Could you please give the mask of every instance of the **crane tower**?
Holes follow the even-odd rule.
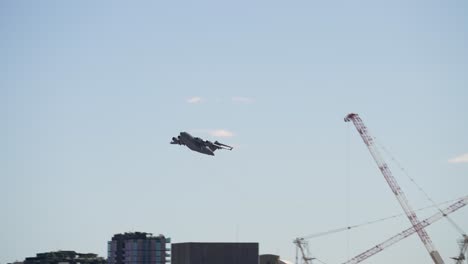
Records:
[[[434,246],[430,238],[414,211],[409,204],[407,199],[390,170],[388,166],[381,156],[376,146],[375,145],[373,137],[369,134],[368,130],[361,119],[358,114],[350,113],[344,118],[345,122],[349,122],[352,121],[370,152],[373,158],[388,184],[400,204],[409,220],[429,253],[435,264],[445,264],[439,253]]]

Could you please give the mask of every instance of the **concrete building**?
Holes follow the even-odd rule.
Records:
[[[178,243],[172,244],[172,264],[258,264],[259,260],[259,247],[258,243],[195,243]]]
[[[150,233],[138,232],[132,233],[117,234],[113,236],[111,241],[108,242],[108,264],[164,264],[170,262],[170,246],[169,248],[170,239],[162,235],[154,236]]]
[[[26,258],[23,264],[106,264],[106,260],[100,256],[99,258],[97,254],[87,253],[78,253],[74,251],[57,251],[55,252],[39,253],[34,257],[30,257]]]

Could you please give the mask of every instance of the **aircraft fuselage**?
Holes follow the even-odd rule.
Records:
[[[214,156],[214,152],[211,150],[201,142],[202,140],[198,138],[194,138],[193,136],[186,132],[181,132],[180,135],[179,140],[184,144],[190,149],[194,151],[202,153],[208,155]]]

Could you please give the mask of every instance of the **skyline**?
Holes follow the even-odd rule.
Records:
[[[390,154],[384,156],[414,210],[431,204],[405,174],[409,174],[437,204],[467,195],[468,176],[468,103],[468,3],[461,1],[402,1],[317,2],[245,1],[226,3],[211,1],[168,3],[145,1],[131,4],[121,1],[40,2],[26,1],[4,1],[0,3],[0,115],[0,213],[0,263],[6,263],[42,252],[69,249],[106,256],[106,242],[113,234],[134,231],[166,234],[176,242],[242,241],[260,243],[260,254],[276,254],[287,260],[294,260],[293,238],[403,213],[354,127],[342,120],[350,112],[358,113],[372,134]],[[312,254],[327,263],[341,263],[410,226],[408,219],[401,217],[381,223],[309,241]],[[421,263],[431,261],[418,236],[412,236],[372,257],[369,263]],[[215,157],[205,156],[168,143],[182,130],[208,140],[218,140],[234,147],[233,151],[216,153]],[[458,252],[456,241],[460,236],[445,219],[425,228],[447,264]],[[467,231],[468,210],[464,207],[451,218]],[[417,212],[420,220],[432,214],[435,210]]]

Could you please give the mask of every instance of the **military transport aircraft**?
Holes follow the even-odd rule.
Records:
[[[181,132],[177,138],[173,137],[170,144],[174,144],[185,145],[190,149],[194,151],[209,155],[214,156],[214,151],[220,149],[225,149],[232,150],[233,147],[223,144],[217,141],[213,142],[196,137],[193,136],[186,132]]]

